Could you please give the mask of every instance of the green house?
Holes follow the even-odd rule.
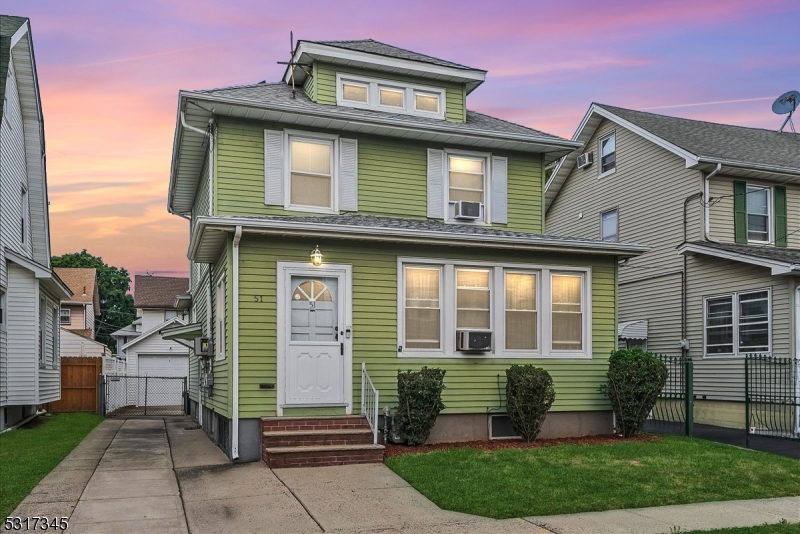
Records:
[[[268,456],[267,432],[363,427],[366,439],[327,463],[358,461],[358,447],[380,449],[386,407],[395,408],[397,371],[432,366],[446,369],[443,410],[430,437],[431,441],[487,439],[512,434],[505,412],[505,370],[512,364],[536,364],[551,372],[558,396],[541,435],[561,436],[611,432],[610,407],[598,392],[611,350],[615,348],[618,262],[646,251],[642,246],[543,235],[545,167],[581,144],[467,109],[467,96],[484,82],[487,72],[369,40],[298,43],[282,81],[180,93],[168,198],[169,211],[189,220],[190,294],[178,299],[190,309],[191,323],[168,333],[174,339],[208,338],[208,352],[191,356],[189,385],[192,413],[230,458],[249,461]],[[314,449],[324,456],[324,443]]]

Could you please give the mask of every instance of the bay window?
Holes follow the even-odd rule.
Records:
[[[487,262],[400,258],[398,262],[398,355],[408,357],[465,358],[591,358],[591,310],[590,269],[521,264],[491,264]],[[463,348],[463,332],[476,332],[479,336],[491,331],[491,349],[479,350]]]
[[[771,307],[769,290],[761,290],[752,292],[740,293],[705,299],[705,354],[710,356],[717,355],[744,355],[750,353],[766,353],[770,351],[770,339]]]

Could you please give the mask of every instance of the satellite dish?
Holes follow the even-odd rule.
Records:
[[[772,107],[773,112],[780,115],[789,114],[779,130],[781,133],[788,122],[793,133],[795,130],[792,118],[793,113],[800,107],[800,92],[796,91],[789,91],[776,99],[773,104]]]

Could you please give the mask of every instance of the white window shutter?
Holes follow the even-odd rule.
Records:
[[[340,158],[339,181],[339,210],[343,211],[358,212],[358,153],[357,140],[351,139],[339,139]]]
[[[283,206],[284,204],[284,148],[284,136],[282,131],[274,130],[264,130],[264,137],[265,192],[265,204]]]
[[[491,223],[497,223],[506,224],[508,211],[507,204],[507,176],[508,162],[506,157],[492,157],[491,197]]]
[[[444,151],[436,149],[428,149],[427,154],[427,218],[444,219]]]

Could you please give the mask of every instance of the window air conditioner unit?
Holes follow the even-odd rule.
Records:
[[[577,161],[577,168],[584,168],[590,166],[593,162],[593,152],[588,152],[582,154],[578,156]]]
[[[483,204],[479,202],[457,201],[455,204],[455,210],[454,217],[457,219],[473,220],[482,219],[483,215]]]
[[[211,356],[212,349],[211,344],[208,337],[199,337],[194,339],[194,352],[196,356],[206,358]]]
[[[459,351],[467,351],[484,352],[491,351],[492,345],[492,332],[484,330],[479,331],[473,330],[458,330],[456,333],[456,349]]]

